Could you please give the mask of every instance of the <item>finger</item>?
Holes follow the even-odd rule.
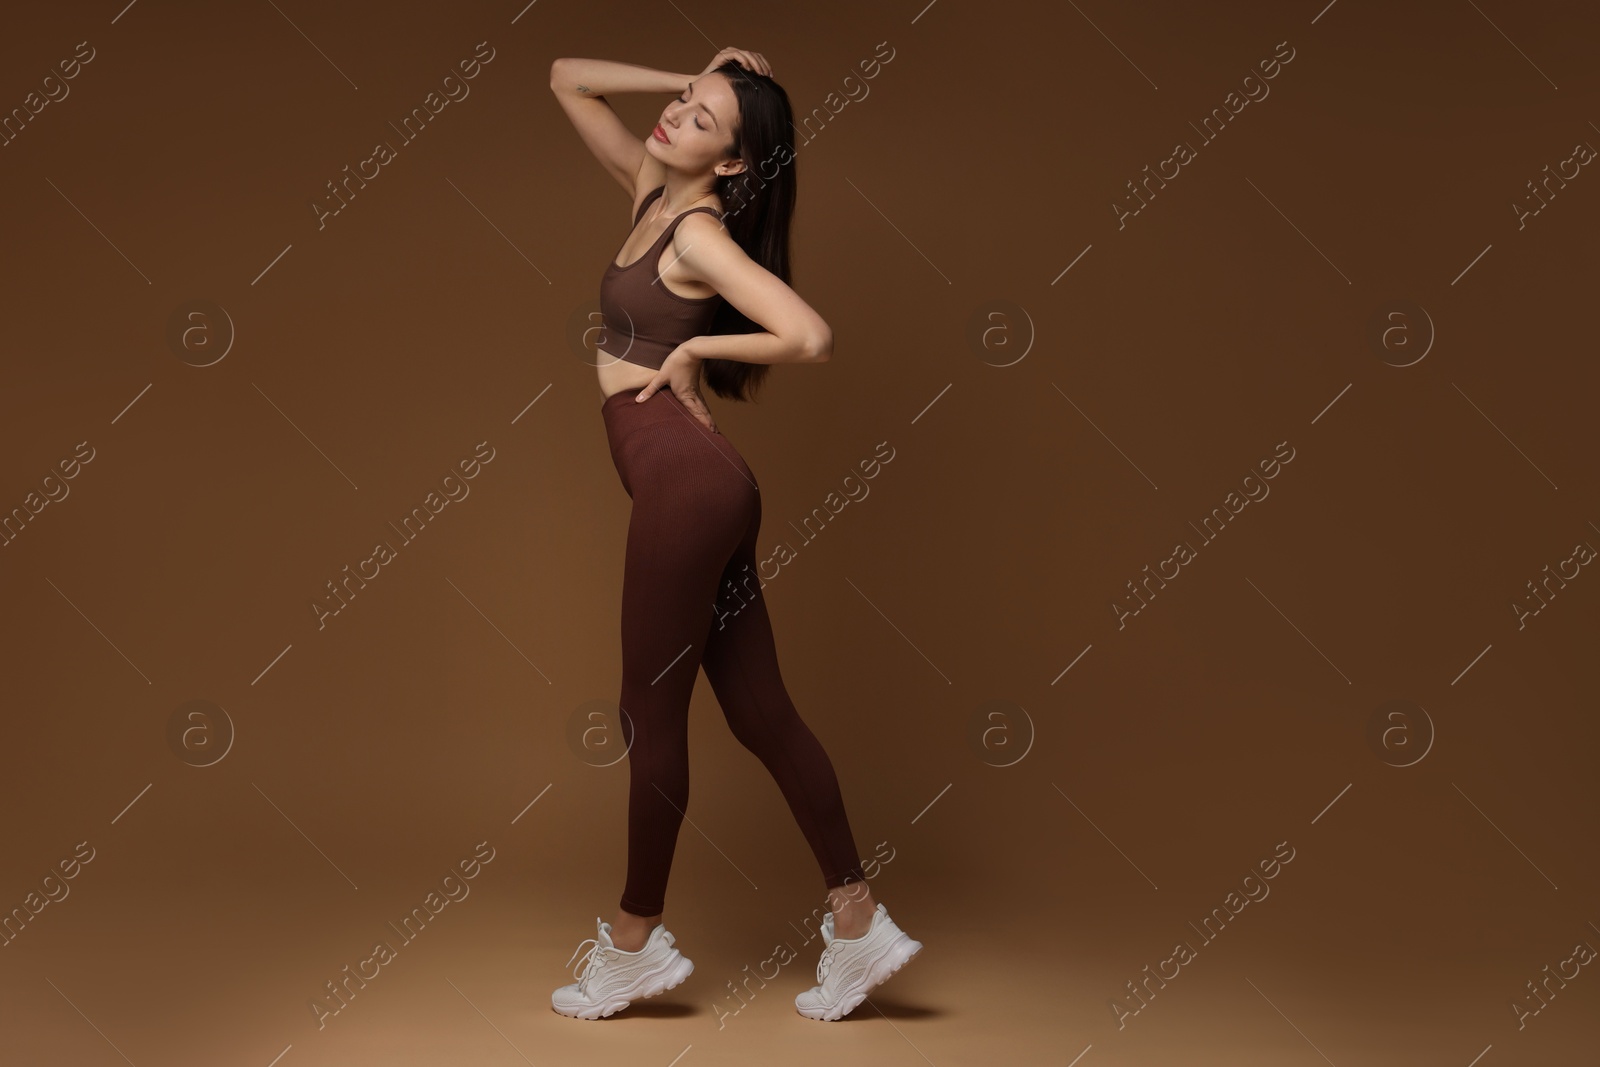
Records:
[[[714,424],[709,414],[709,411],[698,397],[693,395],[679,395],[680,402],[692,415],[698,421],[709,429],[715,430]]]

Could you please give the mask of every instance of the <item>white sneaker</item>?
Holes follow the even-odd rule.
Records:
[[[580,943],[579,950],[590,941],[595,942],[585,957],[584,970],[577,983],[563,986],[552,992],[552,1007],[556,1012],[576,1018],[593,1019],[609,1016],[625,1007],[633,1000],[650,997],[681,984],[694,971],[693,963],[674,947],[675,939],[662,923],[655,926],[643,948],[632,953],[616,948],[610,936],[611,924],[597,919],[597,936]],[[576,949],[569,966],[579,953]]]
[[[799,1014],[814,1020],[836,1021],[857,1007],[870,991],[900,969],[922,950],[924,944],[910,937],[893,922],[881,901],[877,906],[869,930],[856,939],[839,939],[834,936],[833,912],[826,914],[822,922],[822,933],[825,944],[816,972],[819,985],[796,996],[795,1003]]]

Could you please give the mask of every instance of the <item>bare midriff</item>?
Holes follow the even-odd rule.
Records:
[[[643,388],[655,378],[659,371],[642,365],[611,357],[603,351],[597,350],[595,354],[599,386],[605,398],[618,392]]]

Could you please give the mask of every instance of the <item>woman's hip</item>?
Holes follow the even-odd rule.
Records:
[[[756,495],[759,491],[758,483],[743,456],[726,436],[703,425],[668,389],[656,393],[642,403],[633,398],[640,390],[629,388],[604,399],[602,410],[612,457],[625,487],[632,496],[644,481],[684,491],[694,486]]]

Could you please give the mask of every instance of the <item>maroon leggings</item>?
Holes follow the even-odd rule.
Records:
[[[699,666],[704,669],[733,735],[770,771],[821,868],[826,888],[864,880],[835,772],[826,751],[796,711],[783,682],[754,557],[762,512],[758,486],[743,458],[725,436],[702,426],[667,388],[641,403],[633,399],[640,389],[626,389],[603,400],[602,411],[614,464],[633,503],[626,546],[621,625],[622,655],[621,717],[630,770],[627,879],[619,906],[641,917],[661,914],[676,841],[689,797],[687,713]]]

